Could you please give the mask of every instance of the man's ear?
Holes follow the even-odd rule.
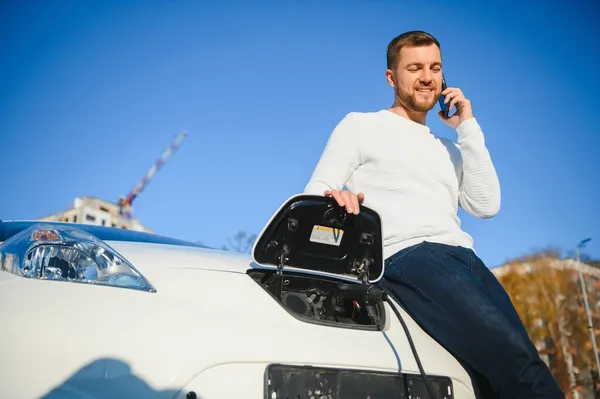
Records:
[[[392,70],[391,69],[387,69],[385,72],[386,79],[391,88],[395,88],[396,86],[396,79]]]

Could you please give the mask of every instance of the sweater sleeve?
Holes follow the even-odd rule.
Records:
[[[321,195],[327,190],[342,190],[351,175],[361,162],[361,157],[358,143],[357,134],[356,113],[349,113],[339,122],[332,132],[309,181],[305,188],[304,193]]]
[[[473,216],[481,218],[491,218],[499,212],[501,200],[501,192],[498,178],[490,156],[485,144],[484,135],[476,119],[472,118],[461,123],[457,128],[458,138],[457,146],[460,150],[462,161],[462,172],[459,190],[459,205]]]

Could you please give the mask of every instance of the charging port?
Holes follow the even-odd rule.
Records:
[[[381,331],[385,323],[385,310],[382,298],[372,294],[368,289],[374,286],[342,281],[338,279],[319,276],[314,276],[286,271],[280,274],[276,271],[252,269],[248,271],[248,275],[265,290],[285,309],[293,316],[305,322],[344,328],[352,328],[377,331]]]

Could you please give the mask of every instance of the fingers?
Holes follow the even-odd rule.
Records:
[[[364,202],[365,195],[362,192],[358,194],[357,199],[360,205],[361,204]]]
[[[329,196],[335,199],[340,206],[345,207],[348,213],[357,214],[359,213],[360,207],[359,205],[364,201],[364,193],[360,193],[357,195],[349,191],[345,190],[341,191],[337,190],[328,190],[324,192],[324,196]]]
[[[443,101],[447,104],[452,104],[452,102],[456,103],[456,100],[464,97],[460,91],[453,91],[445,95],[445,100]]]
[[[464,95],[460,89],[459,88],[455,88],[451,87],[442,91],[441,94],[447,96],[453,93],[457,93],[464,96]]]
[[[450,88],[442,92],[445,96],[444,102],[449,105],[449,110],[456,109],[463,106],[467,104],[468,101],[460,89],[454,88]]]
[[[452,110],[459,102],[463,100],[461,98],[457,96],[452,99],[449,104],[449,109]]]
[[[337,202],[340,206],[344,207],[346,204],[344,201],[343,196],[342,196],[340,191],[336,190],[331,190],[330,192],[330,196],[332,196]]]
[[[339,205],[343,207],[347,204],[346,203],[341,192],[337,190],[327,190],[324,192],[324,196],[328,196],[334,198],[338,204]]]
[[[346,208],[347,213],[356,213],[354,212],[358,210],[358,205],[354,194],[348,191],[342,191],[341,194],[344,203]]]

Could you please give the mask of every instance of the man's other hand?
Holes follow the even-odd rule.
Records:
[[[364,193],[360,193],[357,195],[349,191],[345,190],[328,190],[324,192],[325,196],[333,197],[337,202],[340,206],[345,207],[348,213],[359,214],[359,204],[362,204],[365,198]]]

